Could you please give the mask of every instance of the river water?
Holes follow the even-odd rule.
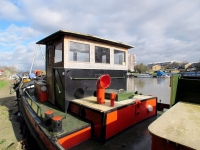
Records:
[[[153,95],[158,98],[158,102],[160,102],[166,104],[170,104],[170,78],[140,78],[130,77],[128,78],[127,79],[127,91],[134,91],[132,92],[138,91],[138,93],[142,93],[144,95]]]

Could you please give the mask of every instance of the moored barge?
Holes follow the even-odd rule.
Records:
[[[126,129],[146,119],[157,115],[157,98],[154,96],[133,94],[133,92],[127,91],[127,84],[128,56],[128,49],[134,47],[126,44],[105,39],[86,34],[82,34],[61,30],[37,42],[37,44],[44,44],[46,47],[46,75],[45,80],[38,78],[29,82],[22,83],[19,90],[21,96],[20,103],[20,111],[29,129],[39,144],[41,149],[70,149],[92,138],[101,143],[105,143]]]
[[[171,96],[170,103],[171,107],[161,116],[152,123],[148,128],[152,136],[152,142],[151,149],[156,150],[164,150],[168,149],[173,150],[187,150],[200,149],[200,120],[200,77],[196,76],[185,76],[176,74],[171,76]]]

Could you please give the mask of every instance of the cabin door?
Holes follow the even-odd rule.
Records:
[[[55,101],[55,105],[61,109],[61,110],[65,111],[65,82],[64,69],[59,68],[58,70],[58,68],[54,68],[54,85]]]
[[[47,45],[46,48],[47,46],[46,51],[46,77],[47,89],[48,89],[47,91],[48,101],[52,102],[51,103],[55,104],[54,93],[54,83],[53,78],[54,80],[53,74],[54,76],[53,72],[53,68],[54,56],[54,46],[52,45]]]

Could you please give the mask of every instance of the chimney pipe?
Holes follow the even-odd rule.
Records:
[[[111,81],[111,79],[109,75],[107,74],[103,74],[105,75],[102,75],[98,78],[96,87],[97,89],[97,102],[98,104],[102,104],[105,103],[105,99],[104,101],[105,97],[105,88],[106,88],[110,85]]]

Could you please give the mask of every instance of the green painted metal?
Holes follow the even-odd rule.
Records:
[[[84,121],[70,114],[64,113],[66,112],[61,111],[56,107],[50,103],[46,101],[47,102],[40,102],[35,96],[34,97],[32,92],[31,97],[35,99],[34,100],[30,99],[29,94],[26,98],[27,102],[29,103],[31,107],[40,118],[43,123],[41,124],[40,125],[42,129],[47,133],[45,134],[50,134],[51,136],[55,135],[50,128],[52,127],[45,126],[45,112],[48,110],[53,110],[54,114],[54,116],[61,116],[62,118],[62,124],[63,132],[58,134],[56,134],[56,136],[61,137],[64,135],[67,135],[82,129],[90,126],[90,123]],[[38,113],[38,105],[40,108],[40,113]],[[31,102],[34,101],[34,103]]]
[[[154,76],[152,77],[157,77],[157,73],[156,72],[152,74]]]
[[[115,93],[117,95],[115,100],[118,101],[126,100],[133,97],[133,92],[129,92],[122,89],[118,90],[112,89],[106,89],[106,93],[105,91],[106,94],[105,95],[106,99],[110,99],[110,93]]]
[[[177,95],[175,100],[175,104],[176,103],[180,101],[184,102],[200,104],[200,94],[199,90],[200,84],[200,78],[196,77],[186,76],[185,77],[181,77],[178,81]]]
[[[181,75],[179,74],[173,74],[171,77],[171,82],[170,80],[171,86],[171,104],[169,105],[173,106],[175,103],[176,95],[177,93],[178,81]]]

